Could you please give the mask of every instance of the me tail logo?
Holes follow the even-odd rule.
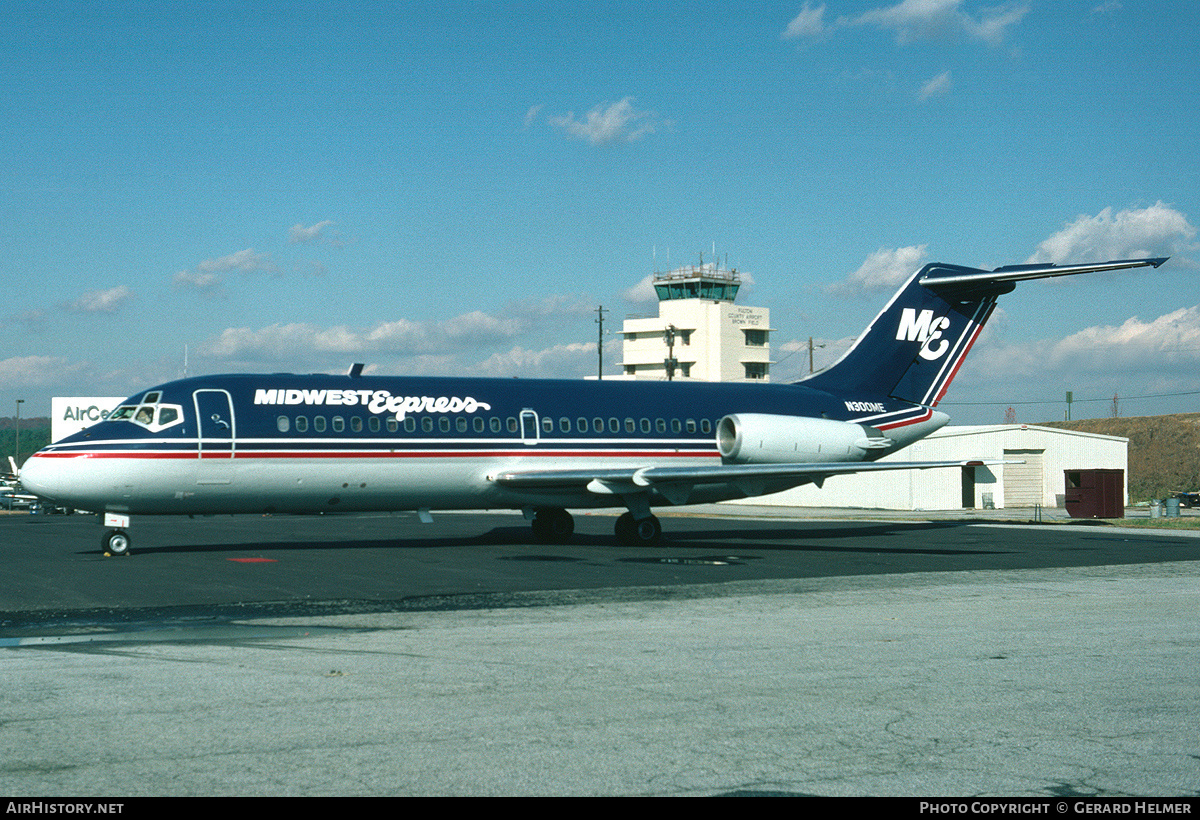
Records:
[[[897,341],[919,341],[924,345],[918,355],[927,360],[934,361],[942,357],[947,352],[949,345],[948,341],[942,338],[942,332],[950,328],[950,319],[946,316],[935,317],[932,309],[925,309],[918,314],[915,308],[903,308],[896,337]]]

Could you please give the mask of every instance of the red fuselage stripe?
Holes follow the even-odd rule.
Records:
[[[670,451],[622,450],[618,451],[569,451],[532,448],[528,450],[484,451],[415,451],[393,452],[363,451],[281,451],[267,452],[239,450],[231,456],[235,460],[258,459],[319,458],[509,458],[515,457],[572,458],[602,457],[607,458],[647,458],[718,457],[716,450]],[[195,450],[170,452],[139,451],[59,452],[40,453],[35,457],[64,459],[83,458],[116,459],[231,459],[228,451],[209,450],[198,455]]]

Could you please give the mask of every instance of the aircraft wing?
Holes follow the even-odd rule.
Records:
[[[1000,459],[958,460],[910,462],[848,462],[711,465],[660,467],[509,471],[496,474],[492,480],[507,487],[525,490],[585,490],[602,495],[624,495],[656,490],[674,504],[684,504],[693,487],[699,484],[729,484],[750,495],[761,495],[768,481],[795,479],[798,483],[809,481],[821,486],[826,478],[835,475],[869,472],[954,467],[975,467],[1013,462]]]

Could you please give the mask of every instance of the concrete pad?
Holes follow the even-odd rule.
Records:
[[[6,681],[0,696],[0,790],[11,795],[714,795],[738,792],[832,795],[1190,795],[1200,780],[1200,674],[1200,565],[1181,562],[1117,567],[923,574],[753,582],[657,591],[565,593],[559,605],[494,610],[376,614],[198,627],[185,638],[176,633],[17,646],[0,651]]]

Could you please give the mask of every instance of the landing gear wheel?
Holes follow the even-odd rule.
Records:
[[[573,534],[574,528],[573,516],[564,509],[560,508],[544,508],[536,511],[532,523],[532,527],[535,538],[542,543],[556,543],[560,544],[568,542]]]
[[[106,555],[120,556],[129,554],[130,544],[130,539],[125,531],[113,529],[105,533],[102,540],[102,548]]]
[[[615,532],[619,542],[627,546],[652,546],[659,542],[662,532],[661,526],[657,518],[652,515],[636,521],[631,513],[626,512],[617,519],[615,527]]]

